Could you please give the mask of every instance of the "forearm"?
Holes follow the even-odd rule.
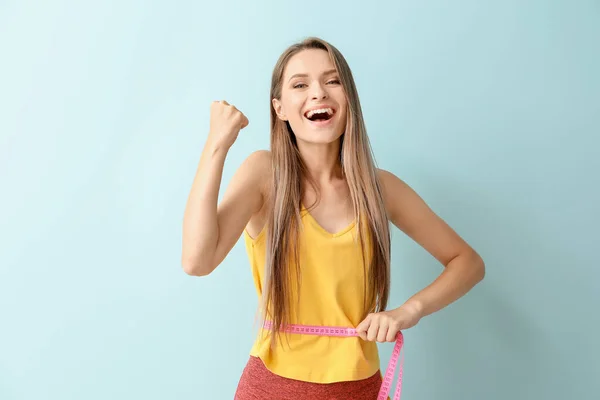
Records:
[[[218,197],[227,151],[215,146],[207,141],[203,150],[185,209],[183,225],[182,265],[187,273],[193,275],[209,273],[212,266],[212,260],[219,236],[217,213]]]
[[[466,294],[470,290],[479,282],[482,280],[485,274],[485,266],[483,261],[477,253],[472,252],[459,255],[448,263],[441,274],[429,285],[408,299],[402,307],[408,307],[417,311],[421,317],[429,315],[442,309]]]

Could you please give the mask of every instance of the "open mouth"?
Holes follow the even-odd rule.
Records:
[[[320,109],[307,111],[304,115],[307,119],[313,122],[324,122],[330,120],[333,116],[335,114],[335,110],[332,108],[324,108]]]

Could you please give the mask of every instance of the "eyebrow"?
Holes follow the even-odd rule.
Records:
[[[295,78],[300,77],[308,77],[308,74],[303,73],[300,73],[292,75],[288,81],[288,82]],[[326,71],[322,74],[323,76],[332,74],[337,73],[337,71],[336,69],[333,69]]]

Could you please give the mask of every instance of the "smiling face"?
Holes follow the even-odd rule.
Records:
[[[279,118],[284,121],[288,121],[297,139],[314,143],[331,143],[338,139],[344,132],[346,124],[347,102],[345,93],[334,65],[330,59],[328,52],[320,49],[302,50],[290,58],[285,68],[282,81],[281,98],[272,100],[273,106]]]

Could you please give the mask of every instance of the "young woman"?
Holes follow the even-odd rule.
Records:
[[[222,100],[211,105],[210,128],[184,215],[182,264],[186,273],[196,276],[205,276],[217,268],[243,233],[264,321],[238,385],[235,399],[376,399],[382,382],[376,342],[394,342],[401,331],[416,325],[421,318],[441,309],[465,294],[484,277],[484,263],[481,257],[439,217],[425,203],[406,183],[392,173],[375,167],[355,83],[346,60],[334,46],[318,38],[309,38],[290,47],[282,54],[273,71],[270,95],[271,125],[271,150],[253,152],[241,165],[228,187],[220,204],[217,200],[226,155],[241,130],[248,125],[248,119],[235,107]],[[390,221],[434,256],[445,268],[439,277],[400,306],[388,309],[390,281]],[[293,325],[355,328],[356,337],[317,336],[291,332],[286,328]]]

